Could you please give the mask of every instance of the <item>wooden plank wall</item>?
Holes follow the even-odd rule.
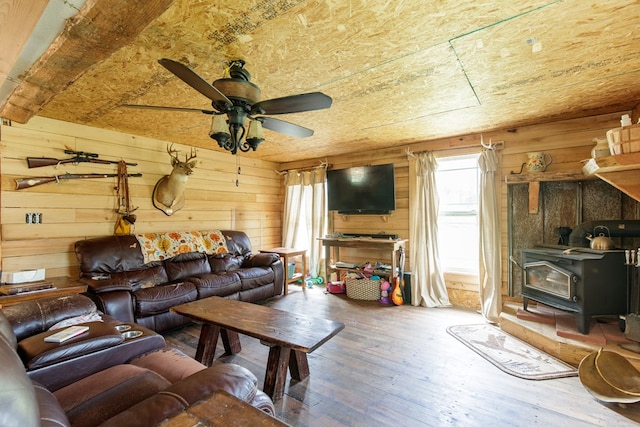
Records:
[[[2,143],[2,213],[2,266],[5,271],[45,267],[49,276],[76,273],[72,242],[86,237],[112,234],[115,221],[115,180],[68,181],[16,192],[14,178],[54,174],[54,168],[27,169],[26,156],[62,157],[65,148],[98,153],[105,159],[123,159],[139,164],[128,171],[144,173],[142,178],[132,178],[130,184],[137,216],[136,232],[222,228],[231,228],[247,231],[256,250],[266,246],[280,246],[283,193],[281,177],[273,171],[315,166],[326,161],[335,169],[368,164],[394,163],[396,170],[396,211],[387,218],[379,216],[343,216],[331,213],[330,231],[371,233],[384,232],[409,237],[409,177],[407,150],[415,152],[431,150],[439,156],[463,154],[480,149],[481,134],[468,135],[391,148],[382,147],[349,156],[332,156],[278,165],[240,156],[240,186],[235,188],[237,157],[205,149],[198,149],[198,165],[187,186],[187,206],[171,218],[152,207],[150,196],[153,185],[161,176],[170,172],[169,157],[166,153],[167,142],[35,117],[26,125],[2,126],[0,139]],[[498,151],[501,166],[499,187],[501,216],[503,294],[507,296],[508,258],[507,191],[504,177],[519,169],[530,151],[548,151],[554,159],[547,172],[579,171],[594,145],[593,138],[604,138],[606,131],[619,125],[620,116],[627,111],[482,134],[484,141],[503,142],[503,148]],[[477,279],[452,275],[448,280],[451,300],[456,304],[478,307]],[[116,167],[83,164],[61,167],[60,172],[114,172]],[[345,253],[344,257],[352,256],[355,261],[386,261],[386,253]],[[26,212],[42,212],[43,225],[26,225],[24,217]],[[407,257],[407,270],[411,269],[411,259]],[[176,145],[183,152],[189,147]]]
[[[507,222],[507,186],[504,182],[505,176],[518,171],[527,158],[527,152],[540,151],[551,153],[553,161],[546,172],[581,172],[582,160],[589,158],[595,145],[594,138],[605,138],[606,131],[620,125],[620,116],[630,111],[622,112],[547,123],[525,127],[437,140],[395,148],[383,148],[349,156],[333,156],[301,162],[294,162],[280,166],[285,169],[314,166],[320,161],[328,162],[333,169],[370,164],[394,163],[396,168],[396,197],[397,209],[386,223],[380,216],[353,216],[345,217],[332,213],[330,231],[354,233],[359,232],[365,233],[380,232],[395,233],[407,239],[409,235],[408,163],[406,151],[418,152],[431,150],[438,156],[465,154],[480,150],[480,142],[501,142],[502,148],[497,151],[500,159],[500,173],[498,187],[500,196],[501,240],[503,294],[506,298],[509,269],[509,232]],[[478,308],[477,278],[463,275],[451,275],[446,278],[451,300],[456,304]],[[380,254],[368,252],[348,254],[358,261],[375,261]],[[407,270],[411,269],[411,260],[407,258]]]
[[[7,272],[45,267],[47,277],[66,275],[77,277],[77,264],[72,244],[79,239],[112,234],[116,218],[116,178],[63,181],[20,190],[15,190],[15,179],[33,176],[51,176],[64,173],[117,173],[117,166],[88,163],[61,165],[31,169],[27,167],[26,157],[41,157],[68,158],[64,149],[96,153],[104,160],[125,160],[138,165],[128,167],[129,173],[143,173],[141,178],[130,178],[129,185],[136,217],[134,233],[215,229],[234,229],[248,232],[255,253],[259,248],[281,246],[283,193],[282,178],[275,172],[277,164],[201,148],[197,149],[197,165],[187,184],[185,207],[170,217],[152,206],[151,193],[156,181],[171,171],[170,158],[166,151],[169,142],[36,117],[26,125],[4,124],[0,129],[1,155],[1,241],[2,269]],[[25,213],[42,213],[42,224],[25,224]],[[189,152],[189,147],[175,143],[174,149],[180,150],[180,157]]]

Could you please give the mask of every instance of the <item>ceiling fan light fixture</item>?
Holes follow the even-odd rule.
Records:
[[[262,122],[258,119],[251,119],[249,124],[246,141],[250,148],[255,152],[259,144],[263,142],[265,138],[263,129]]]
[[[213,115],[212,123],[209,135],[211,138],[217,141],[220,147],[224,147],[230,138],[229,128],[223,115],[215,114],[217,115]]]
[[[235,155],[239,151],[246,152],[250,150],[255,151],[260,143],[265,140],[261,122],[256,119],[250,119],[249,125],[246,131],[247,136],[244,142],[245,132],[245,128],[244,124],[247,116],[243,111],[230,111],[226,113],[227,120],[224,114],[214,114],[212,120],[209,136],[217,142],[219,146]]]

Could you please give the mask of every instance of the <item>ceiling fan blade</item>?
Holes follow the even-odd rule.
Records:
[[[232,102],[221,92],[188,67],[181,63],[165,58],[163,58],[157,61],[168,70],[196,90],[213,101],[222,101],[232,107]]]
[[[332,103],[332,98],[320,92],[309,93],[271,99],[258,102],[252,106],[252,113],[257,114],[266,114],[271,115],[304,112],[329,108]]]
[[[194,108],[180,107],[161,106],[149,105],[127,104],[122,104],[121,107],[134,108],[148,109],[161,110],[177,111],[186,112],[195,112],[207,114],[215,114],[214,110],[207,110]]]
[[[262,123],[264,128],[281,133],[292,136],[300,138],[305,138],[313,135],[314,131],[310,129],[288,122],[273,118],[269,117],[260,117],[258,118]]]

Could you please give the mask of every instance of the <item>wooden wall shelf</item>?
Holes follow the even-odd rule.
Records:
[[[623,171],[634,170],[640,169],[640,152],[635,153],[631,153],[613,156],[594,158],[588,160],[583,168],[583,172],[586,174],[603,173]]]
[[[506,184],[529,184],[529,213],[538,213],[539,182],[564,181],[579,181],[599,178],[638,201],[640,201],[640,152],[619,155],[593,158],[586,161],[581,171],[528,173],[505,175]]]
[[[593,179],[594,177],[587,175],[582,171],[572,171],[568,172],[549,172],[531,173],[513,174],[505,176],[505,182],[508,184],[518,184],[534,182],[572,181],[578,181],[582,180]]]
[[[602,157],[589,159],[583,167],[583,173],[598,177],[636,200],[640,202],[640,153],[636,152],[613,156]]]

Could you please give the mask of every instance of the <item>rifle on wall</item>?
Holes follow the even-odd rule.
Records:
[[[98,173],[78,174],[73,174],[68,173],[56,176],[35,177],[16,179],[16,189],[18,190],[26,188],[29,188],[40,185],[53,182],[58,182],[62,180],[81,179],[107,178],[112,177],[118,177],[120,174],[102,174]],[[128,174],[127,177],[141,177],[142,173],[135,173],[133,174]]]
[[[48,166],[56,166],[62,164],[73,163],[71,164],[86,163],[111,164],[118,164],[120,161],[115,161],[98,159],[99,155],[95,153],[90,153],[81,151],[65,150],[65,154],[73,155],[73,157],[66,159],[59,159],[47,157],[27,157],[28,167],[33,168]],[[138,163],[125,163],[129,166],[136,166]]]

